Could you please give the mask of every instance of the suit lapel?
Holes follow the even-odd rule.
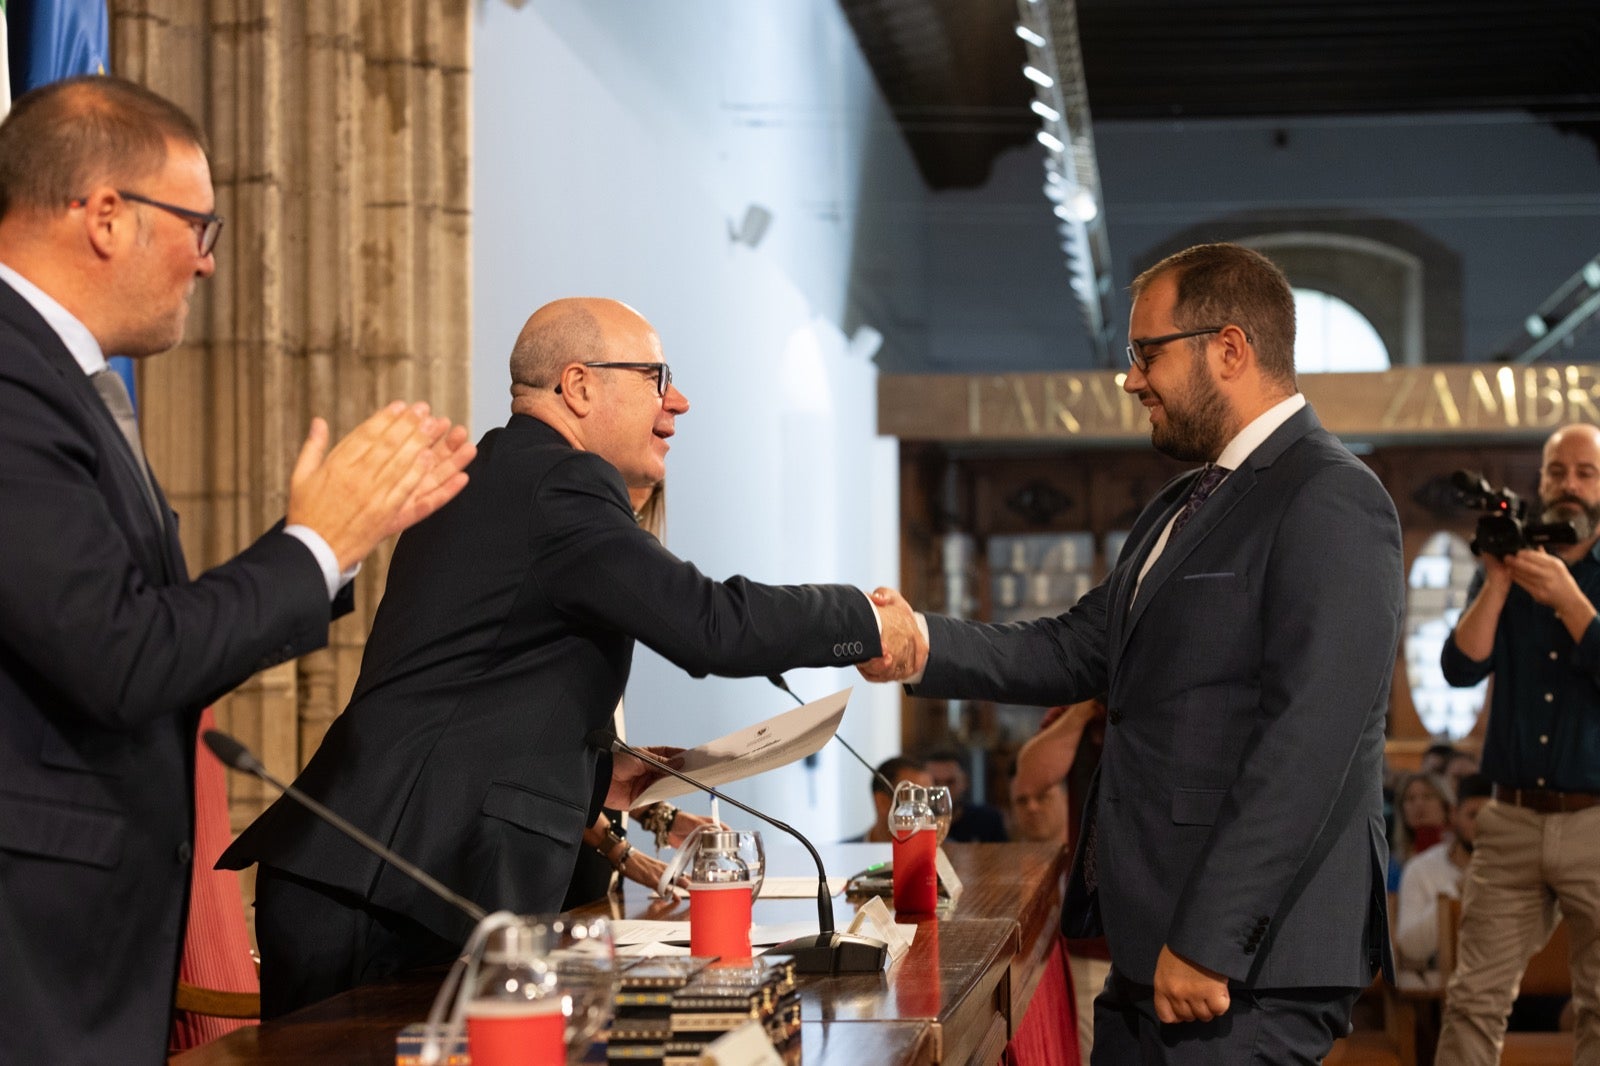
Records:
[[[1129,579],[1131,586],[1118,601],[1129,603],[1121,625],[1111,629],[1116,635],[1115,655],[1118,659],[1144,612],[1154,597],[1194,550],[1256,486],[1261,475],[1291,445],[1321,425],[1308,404],[1291,416],[1259,445],[1198,510],[1177,538],[1170,540],[1142,583],[1137,582],[1137,569],[1133,570]],[[1184,489],[1176,501],[1165,509],[1165,518],[1147,537],[1153,543],[1187,495],[1189,488],[1200,474],[1198,470],[1183,482]],[[1140,566],[1149,553],[1147,549],[1139,553]]]
[[[137,461],[116,422],[85,373],[57,334],[29,303],[9,285],[0,280],[0,315],[31,341],[46,365],[61,379],[65,391],[77,405],[94,433],[97,454],[115,466],[117,481],[136,502],[111,510],[120,522],[143,527],[144,533],[153,533],[162,550],[147,559],[137,546],[148,538],[129,535],[129,546],[142,565],[155,564],[151,576],[158,570],[170,583],[184,570],[177,538],[167,518],[167,502],[152,472],[158,507],[152,508]]]

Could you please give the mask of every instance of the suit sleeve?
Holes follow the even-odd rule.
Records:
[[[1362,467],[1343,464],[1324,468],[1297,487],[1270,542],[1260,597],[1262,647],[1259,708],[1240,757],[1238,775],[1225,795],[1208,840],[1179,897],[1167,943],[1176,953],[1235,979],[1244,979],[1254,962],[1242,934],[1266,916],[1278,915],[1305,868],[1329,845],[1323,831],[1356,816],[1339,806],[1367,800],[1362,784],[1346,785],[1359,752],[1381,742],[1401,623],[1404,588],[1399,524],[1392,502],[1374,477]]]
[[[1001,624],[970,622],[928,614],[929,656],[922,680],[911,691],[922,697],[977,699],[1040,706],[1074,702],[1106,691],[1106,617],[1109,582],[1102,582],[1063,615],[1033,621]]]
[[[69,406],[24,378],[0,374],[0,542],[7,558],[0,570],[0,649],[19,664],[16,675],[37,692],[35,700],[66,717],[112,729],[129,729],[220,696],[256,671],[325,644],[330,615],[327,593],[314,559],[303,545],[280,533],[270,533],[236,558],[193,581],[167,586],[154,584],[138,565],[126,526],[119,522],[97,479],[102,457]]]
[[[859,590],[847,585],[773,586],[734,577],[718,583],[677,557],[635,523],[614,469],[595,456],[578,453],[555,465],[539,486],[540,536],[548,541],[535,555],[543,560],[538,577],[557,609],[577,620],[599,623],[630,634],[692,675],[757,676],[798,667],[841,666],[878,657],[882,650],[871,601]]]

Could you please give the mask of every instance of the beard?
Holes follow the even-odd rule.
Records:
[[[1187,395],[1182,410],[1163,404],[1166,415],[1165,424],[1152,427],[1152,444],[1160,452],[1178,460],[1209,462],[1216,459],[1227,442],[1231,413],[1228,403],[1210,376],[1203,355],[1197,355],[1191,364]]]
[[[1570,522],[1575,529],[1578,543],[1582,543],[1592,538],[1600,527],[1600,504],[1588,505],[1575,496],[1565,495],[1541,501],[1543,507],[1539,521],[1546,524],[1564,522]]]

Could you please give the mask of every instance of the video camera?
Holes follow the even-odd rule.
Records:
[[[1502,559],[1522,549],[1549,544],[1576,544],[1578,539],[1576,529],[1570,522],[1530,523],[1525,520],[1527,504],[1511,490],[1504,488],[1495,491],[1481,475],[1465,471],[1457,471],[1451,475],[1451,483],[1459,503],[1468,508],[1484,512],[1479,518],[1471,548],[1475,555],[1486,553]]]

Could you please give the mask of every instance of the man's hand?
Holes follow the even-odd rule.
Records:
[[[397,402],[375,413],[328,451],[328,424],[321,418],[314,419],[291,476],[287,522],[307,526],[329,543],[341,570],[347,570],[366,556],[382,540],[429,515],[453,497],[466,485],[465,467],[476,452],[463,427],[452,431],[449,419],[430,417],[427,404],[407,405]]]
[[[1524,549],[1506,558],[1505,563],[1512,581],[1523,588],[1537,602],[1556,609],[1585,598],[1567,565],[1563,560],[1540,549]]]
[[[606,807],[617,810],[629,810],[636,805],[636,797],[666,773],[627,752],[618,751],[613,754],[613,769],[611,781],[604,803]],[[660,761],[677,768],[683,748],[654,746],[641,748]]]
[[[928,647],[909,603],[896,590],[880,587],[871,594],[872,601],[877,608],[882,627],[881,640],[883,653],[879,658],[856,664],[864,679],[874,682],[897,681],[919,675],[924,669],[928,653]]]
[[[1227,1012],[1231,1004],[1226,977],[1190,962],[1177,955],[1164,945],[1159,955],[1154,976],[1154,1003],[1158,1019],[1166,1024],[1196,1021],[1208,1022]]]

